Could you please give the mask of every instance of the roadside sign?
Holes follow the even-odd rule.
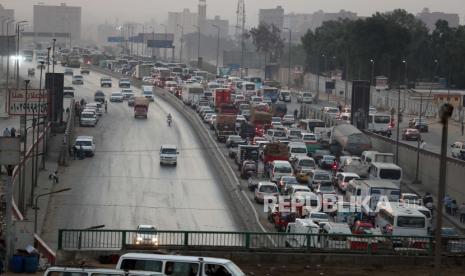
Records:
[[[0,36],[0,56],[3,56],[12,55],[13,52],[15,52],[16,46],[16,39],[14,35],[9,35],[11,36],[2,35],[4,36]]]
[[[147,40],[147,47],[150,48],[173,48],[173,41],[171,40]]]
[[[48,94],[46,90],[32,89],[27,89],[27,102],[26,99],[26,89],[10,89],[9,93],[8,110],[9,115],[24,115],[28,116],[35,115],[48,115]]]
[[[111,36],[107,38],[107,42],[112,43],[120,43],[124,41],[123,37],[119,36]]]

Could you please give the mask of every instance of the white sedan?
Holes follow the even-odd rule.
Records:
[[[123,102],[123,100],[124,98],[122,93],[120,92],[112,92],[110,97],[110,101],[113,102]]]

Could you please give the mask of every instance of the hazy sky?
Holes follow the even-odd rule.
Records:
[[[108,21],[113,22],[117,17],[121,20],[129,20],[139,22],[148,21],[153,18],[158,22],[166,20],[168,11],[179,11],[186,7],[196,12],[198,0],[60,0],[1,0],[1,4],[6,8],[15,9],[17,19],[32,19],[32,6],[40,2],[47,4],[54,4],[65,3],[69,5],[82,7],[83,23],[92,23]],[[256,25],[258,20],[258,8],[272,8],[280,5],[285,9],[285,13],[295,12],[300,13],[310,13],[321,9],[328,12],[338,11],[342,9],[353,11],[362,16],[367,16],[377,11],[383,11],[402,8],[415,14],[425,7],[429,7],[431,11],[441,11],[459,14],[462,22],[465,14],[465,0],[460,0],[245,0],[247,12],[247,25]],[[234,25],[237,0],[207,0],[207,14],[208,18],[219,15],[228,19]]]

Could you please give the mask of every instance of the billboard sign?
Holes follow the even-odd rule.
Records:
[[[123,37],[119,36],[111,36],[107,38],[107,42],[112,43],[122,43],[123,41]]]
[[[171,40],[147,40],[147,47],[150,48],[173,48],[173,41]]]
[[[4,36],[0,36],[0,56],[8,56],[9,54],[12,55],[15,53],[16,45],[16,41],[15,36],[9,35],[11,36],[2,35]]]
[[[47,99],[48,95],[46,90],[32,89],[27,89],[27,94],[25,89],[10,89],[9,94],[9,98],[8,111],[9,115],[25,115],[29,116],[34,115],[48,115],[48,104]],[[26,95],[28,96],[26,100]]]

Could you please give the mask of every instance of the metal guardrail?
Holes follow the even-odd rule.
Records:
[[[143,250],[168,249],[175,250],[242,251],[293,252],[315,252],[322,253],[329,252],[350,254],[387,255],[431,255],[435,246],[433,237],[405,236],[348,235],[320,234],[299,234],[277,233],[247,232],[215,232],[193,231],[164,231],[140,232],[133,230],[66,230],[60,229],[58,240],[58,249],[65,251],[94,250]],[[446,255],[465,255],[465,238],[450,238],[444,240],[442,245]]]

